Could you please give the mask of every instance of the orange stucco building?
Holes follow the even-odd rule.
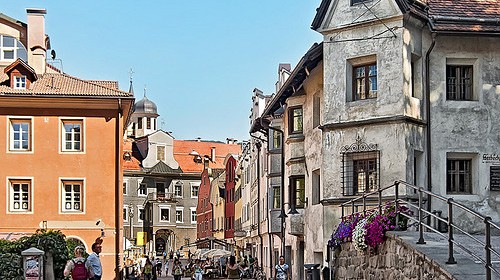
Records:
[[[0,57],[0,162],[0,186],[3,190],[0,196],[0,237],[32,234],[39,228],[60,230],[69,238],[76,238],[85,245],[88,251],[97,237],[103,236],[103,249],[101,255],[103,270],[103,279],[112,279],[118,276],[121,257],[123,237],[122,228],[122,150],[124,126],[128,120],[134,99],[132,95],[118,89],[116,82],[102,81],[86,81],[66,74],[47,64],[45,55],[50,46],[50,41],[44,31],[44,18],[46,11],[42,9],[28,9],[28,25],[0,14],[0,30],[2,53]]]

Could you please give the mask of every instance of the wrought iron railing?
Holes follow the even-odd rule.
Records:
[[[394,184],[363,195],[341,204],[342,219],[347,215],[354,215],[362,212],[365,216],[368,211],[377,209],[379,213],[383,212],[383,204],[387,202],[394,202],[396,211],[400,214],[415,222],[418,227],[419,237],[417,244],[425,244],[424,235],[424,229],[438,234],[448,239],[448,257],[447,264],[453,264],[457,263],[454,257],[454,247],[455,245],[485,266],[485,274],[487,280],[492,280],[492,272],[500,276],[500,270],[492,266],[492,255],[500,259],[500,252],[492,247],[492,230],[500,232],[500,226],[492,222],[491,217],[485,216],[474,210],[462,204],[457,202],[452,198],[448,198],[428,191],[421,187],[417,187],[402,181],[396,181]],[[464,227],[459,225],[458,221],[454,221],[453,216],[459,209],[467,213],[484,224],[484,232],[485,240],[483,241],[467,231]],[[484,258],[475,253],[464,245],[458,242],[453,238],[455,230],[467,236],[477,244],[484,247]],[[448,218],[443,217],[436,211],[429,211],[423,207],[424,203],[430,199],[441,202],[443,207],[446,206]],[[446,234],[433,227],[428,223],[423,221],[427,218],[433,218],[437,221],[445,223],[447,230]],[[405,205],[409,208],[416,211],[413,216],[400,211],[400,205]],[[404,194],[400,196],[401,186],[406,188]],[[399,215],[396,215],[396,225],[399,225]],[[346,208],[351,208],[350,213],[346,213]],[[383,192],[390,193],[390,195],[383,195]],[[369,199],[372,197],[378,197],[375,199]]]

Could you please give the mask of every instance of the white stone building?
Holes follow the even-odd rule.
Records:
[[[500,92],[500,30],[499,19],[500,5],[498,1],[446,1],[442,0],[424,1],[390,0],[323,0],[311,27],[324,36],[324,99],[322,129],[323,134],[322,201],[324,206],[323,235],[325,245],[339,217],[338,204],[351,198],[390,185],[396,180],[402,180],[465,204],[492,218],[497,224],[500,220],[498,208],[500,204],[499,166]],[[427,204],[427,210],[445,210],[435,200]],[[469,224],[469,229],[481,228],[480,224]],[[470,222],[463,214],[460,222],[466,224]]]

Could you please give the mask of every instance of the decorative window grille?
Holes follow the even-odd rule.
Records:
[[[341,147],[342,163],[342,173],[343,195],[348,196],[372,192],[378,189],[380,185],[380,151],[377,150],[377,144],[369,144],[362,142],[359,136],[355,143]]]

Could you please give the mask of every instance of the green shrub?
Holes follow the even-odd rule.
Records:
[[[11,279],[15,280],[19,279],[23,279],[23,268],[21,252],[32,247],[42,250],[46,253],[51,253],[53,257],[54,271],[55,279],[64,279],[63,274],[64,268],[66,263],[69,258],[68,250],[64,234],[60,231],[44,230],[38,229],[36,233],[30,236],[26,236],[14,241],[0,240],[0,279]]]

